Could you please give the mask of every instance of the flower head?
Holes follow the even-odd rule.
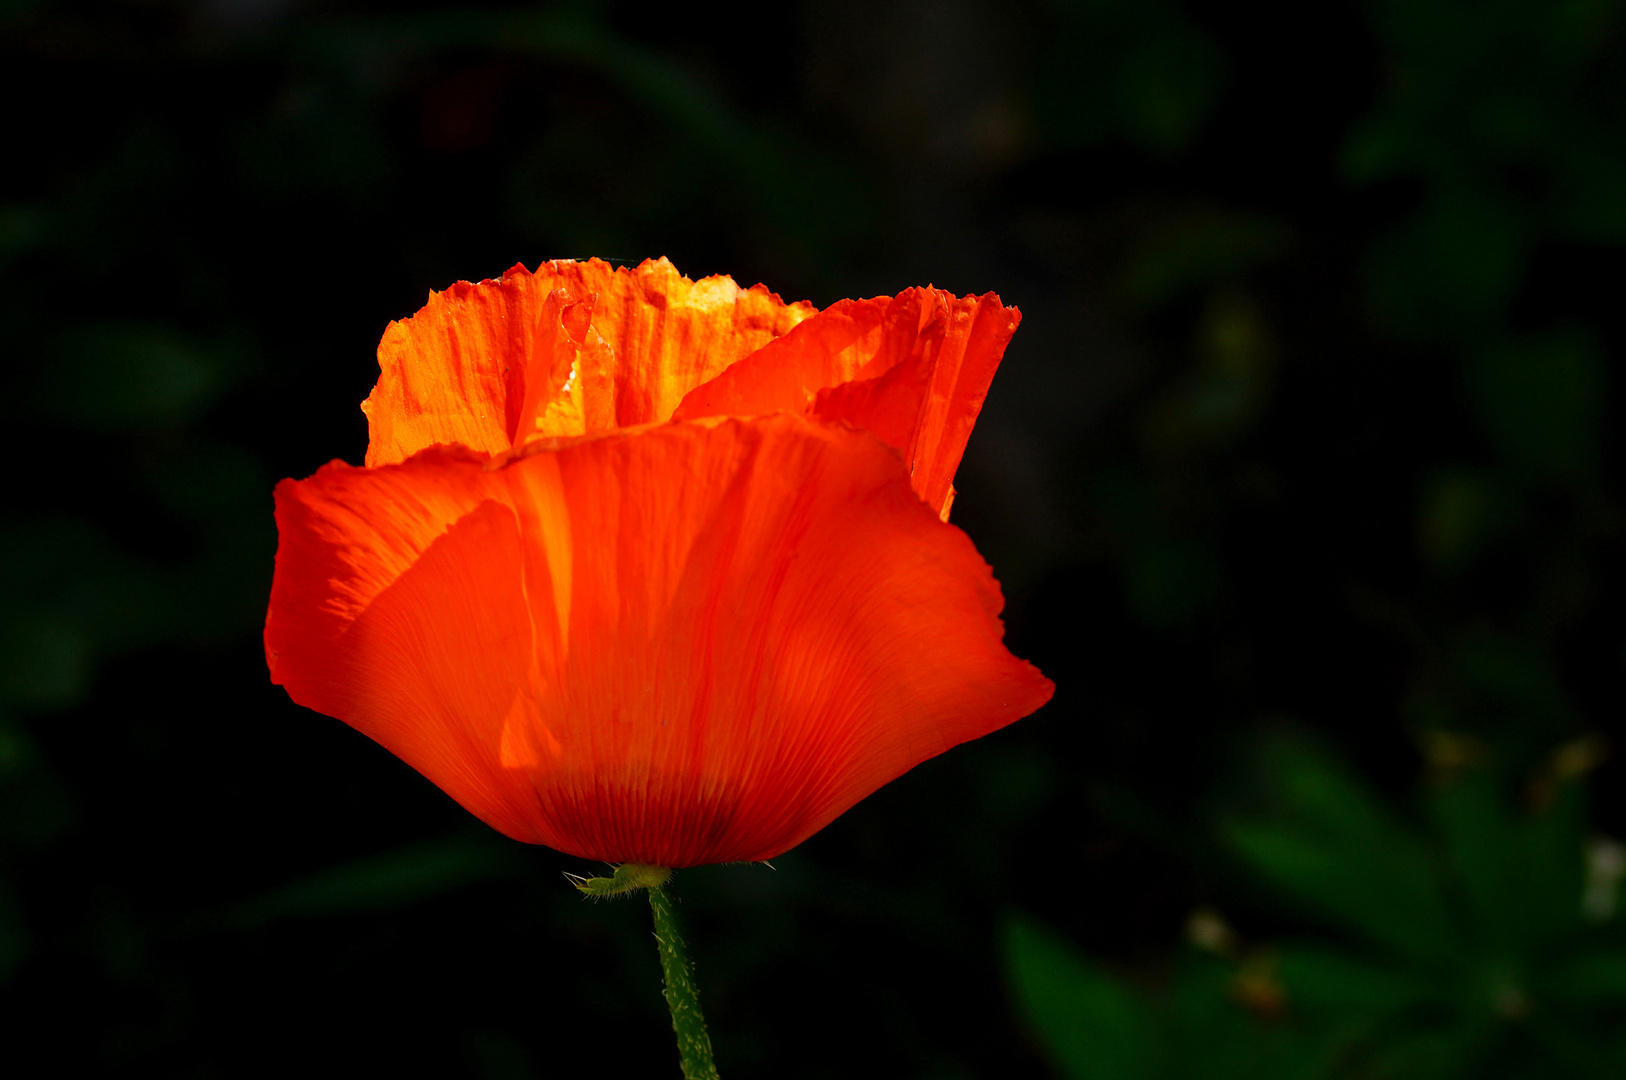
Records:
[[[993,296],[960,298],[929,288],[816,310],[719,276],[691,283],[663,259],[616,270],[597,260],[514,268],[499,281],[457,284],[387,330],[379,347],[380,380],[365,404],[371,434],[364,467],[337,462],[276,487],[279,550],[264,640],[272,676],[297,702],[342,719],[387,747],[485,821],[510,836],[588,858],[672,867],[771,858],[804,840],[863,797],[925,759],[1012,722],[1045,703],[1053,685],[1003,647],[999,586],[965,534],[947,523],[954,471],[1018,315]]]

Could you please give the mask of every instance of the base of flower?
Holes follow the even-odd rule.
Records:
[[[672,872],[670,868],[634,863],[625,863],[616,867],[612,876],[587,878],[567,873],[566,877],[583,894],[595,897],[614,896],[660,886],[668,881]]]

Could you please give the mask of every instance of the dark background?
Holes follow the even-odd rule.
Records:
[[[362,454],[377,338],[436,288],[554,257],[669,258],[691,278],[720,272],[817,305],[924,284],[1000,295],[1024,314],[961,469],[954,513],[1005,585],[1009,645],[1056,680],[1056,699],[1033,718],[919,767],[775,864],[685,871],[676,882],[724,1077],[1097,1075],[1060,1062],[1014,1000],[1002,929],[1023,911],[1154,1000],[1186,950],[1188,915],[1212,908],[1250,943],[1321,930],[1313,912],[1279,901],[1227,851],[1222,822],[1269,802],[1271,746],[1313,746],[1406,824],[1430,778],[1472,760],[1517,814],[1540,812],[1543,775],[1589,786],[1575,840],[1626,833],[1618,738],[1626,667],[1617,358],[1626,344],[1626,12],[1616,0],[1388,0],[1320,5],[1149,0],[828,0],[766,5],[439,6],[249,0],[28,3],[0,2],[0,343],[6,468],[0,546],[0,998],[7,1072],[48,1054],[51,1075],[677,1075],[642,903],[582,903],[559,874],[596,868],[495,836],[412,771],[338,721],[295,707],[268,681],[259,638],[275,547],[271,485]],[[1498,1076],[1518,1055],[1489,1054],[1460,1068]],[[1483,1037],[1522,1045],[1521,1012]],[[1251,1024],[1291,1022],[1254,1001]]]

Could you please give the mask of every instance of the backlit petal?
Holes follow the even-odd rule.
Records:
[[[673,866],[771,857],[800,842],[868,793],[926,758],[1023,717],[1049,698],[1051,683],[1003,648],[998,586],[967,538],[920,502],[893,452],[866,432],[783,417],[648,428],[635,433],[538,445],[492,470],[473,455],[434,452],[382,470],[329,466],[309,480],[278,486],[278,523],[283,536],[266,639],[274,676],[296,700],[346,720],[378,739],[499,830],[585,857]]]
[[[674,414],[678,420],[719,415],[759,415],[776,411],[796,411],[828,421],[842,421],[867,429],[904,454],[916,492],[946,520],[952,496],[952,480],[1003,353],[1021,318],[1017,309],[1004,307],[996,295],[958,298],[941,290],[915,287],[892,298],[837,303],[689,393]]]
[[[745,291],[724,275],[691,282],[663,259],[617,268],[596,260],[544,262],[534,274],[517,265],[498,281],[462,282],[435,294],[414,317],[389,324],[379,347],[380,380],[363,406],[369,420],[368,466],[397,463],[434,444],[453,444],[496,455],[535,436],[573,436],[668,419],[687,392],[814,314],[810,304],[787,304],[760,285]],[[564,305],[548,306],[549,295],[558,288],[591,313],[591,328],[561,327]],[[526,411],[527,400],[542,406]]]
[[[675,420],[717,416],[754,416],[777,412],[807,413],[821,389],[848,382],[864,373],[874,375],[897,360],[890,355],[882,358],[883,325],[894,298],[878,297],[869,300],[840,300],[688,393],[674,414]]]
[[[391,750],[492,825],[523,840],[537,841],[530,798],[513,784],[499,760],[502,723],[529,685],[533,666],[530,615],[521,585],[523,553],[515,514],[504,502],[483,495],[479,462],[464,455],[431,451],[405,466],[369,471],[334,462],[305,482],[283,481],[276,490],[280,546],[265,637],[273,680],[284,684],[295,701],[346,721]]]

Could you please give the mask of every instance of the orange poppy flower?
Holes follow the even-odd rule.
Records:
[[[275,489],[279,547],[264,640],[272,676],[299,703],[340,718],[387,747],[500,832],[586,858],[672,867],[770,858],[798,844],[870,792],[928,758],[1024,717],[1049,699],[1053,684],[1003,647],[999,587],[966,535],[947,523],[953,473],[1018,315],[993,296],[959,298],[928,288],[816,310],[719,276],[690,282],[663,259],[631,269],[564,261],[435,294],[415,317],[389,325],[378,350],[382,376],[365,404],[371,434],[364,468],[337,461]]]

